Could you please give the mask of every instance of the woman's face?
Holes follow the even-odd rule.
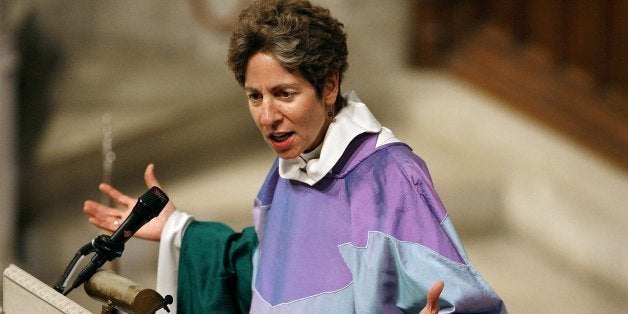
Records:
[[[288,71],[271,54],[260,52],[253,55],[248,61],[246,69],[244,89],[247,95],[250,113],[265,140],[278,156],[285,159],[295,158],[301,153],[311,151],[321,143],[331,120],[327,115],[327,104],[334,104],[338,89],[338,77],[327,79],[322,97],[317,97],[315,88],[301,74]]]

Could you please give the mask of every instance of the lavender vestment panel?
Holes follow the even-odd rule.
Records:
[[[447,220],[447,214],[435,191],[425,164],[405,144],[397,143],[375,148],[377,135],[363,134],[354,140],[334,169],[323,179],[313,186],[281,178],[276,175],[276,164],[272,169],[259,194],[256,208],[261,211],[258,231],[260,243],[255,282],[256,297],[264,301],[254,300],[252,309],[294,307],[299,303],[322,305],[314,299],[335,299],[330,294],[345,295],[344,307],[360,303],[359,298],[367,296],[358,294],[352,289],[365,289],[366,285],[376,286],[377,299],[368,301],[378,303],[367,307],[375,312],[419,308],[429,283],[421,281],[421,273],[430,273],[431,266],[440,265],[436,273],[446,276],[447,272],[442,270],[442,265],[460,265],[467,274],[463,276],[451,276],[451,285],[461,278],[473,278],[473,282],[464,284],[469,287],[482,286],[483,291],[492,291],[467,263],[462,248],[457,247],[458,239],[453,228],[446,228],[441,224]],[[373,232],[393,241],[376,250],[366,250]],[[409,253],[399,257],[398,243],[421,247],[419,251],[400,250]],[[421,288],[405,294],[416,294],[415,298],[399,295],[400,287],[409,285]],[[403,270],[413,265],[420,265],[420,273],[407,274]],[[424,252],[430,252],[438,259],[426,259]],[[494,294],[489,298],[494,303],[500,300]],[[368,274],[375,279],[354,278]],[[381,244],[381,240],[370,243],[374,246]],[[463,294],[455,300],[464,300]]]

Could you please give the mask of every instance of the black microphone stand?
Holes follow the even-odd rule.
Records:
[[[100,235],[80,248],[72,259],[59,279],[53,287],[55,290],[64,295],[68,295],[72,290],[89,280],[94,273],[107,261],[110,261],[121,256],[124,249],[124,243],[114,242],[109,235]],[[65,291],[65,289],[69,280],[83,258],[89,254],[95,253],[90,262],[77,276],[71,287]]]

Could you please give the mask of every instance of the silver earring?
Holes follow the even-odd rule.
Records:
[[[328,117],[330,117],[330,118],[334,116],[334,112],[333,107],[329,107],[328,111],[327,112]]]

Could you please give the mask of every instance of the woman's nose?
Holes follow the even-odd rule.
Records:
[[[281,115],[272,99],[264,98],[261,110],[260,123],[265,126],[271,127],[276,125],[281,119]]]

